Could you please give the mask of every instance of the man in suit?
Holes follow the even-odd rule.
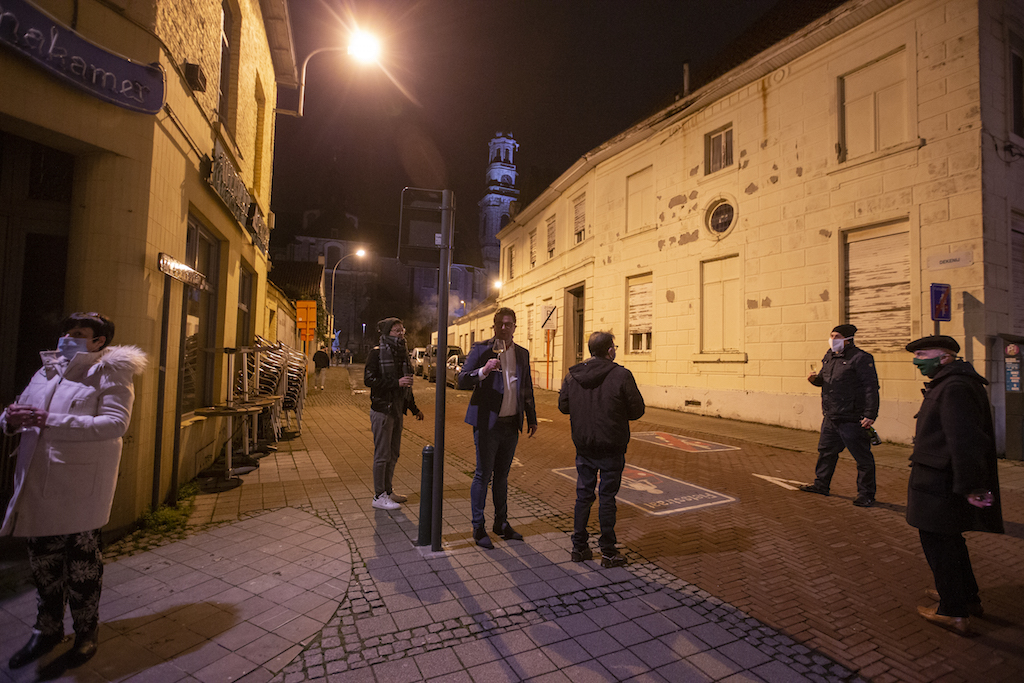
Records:
[[[477,460],[471,491],[473,536],[478,546],[488,549],[495,547],[486,531],[484,513],[488,484],[492,482],[492,492],[495,508],[493,531],[506,540],[522,540],[522,536],[507,523],[507,494],[508,476],[525,415],[529,438],[534,435],[538,427],[528,351],[512,342],[517,316],[511,308],[503,307],[494,312],[494,337],[490,340],[474,344],[458,377],[459,389],[473,389],[465,420],[473,429]],[[495,346],[504,347],[504,351],[496,351]]]

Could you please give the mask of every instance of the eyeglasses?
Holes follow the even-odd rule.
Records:
[[[501,322],[494,325],[495,328],[515,328],[517,323],[513,322]]]

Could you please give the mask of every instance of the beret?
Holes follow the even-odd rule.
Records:
[[[851,324],[842,324],[837,326],[831,331],[841,334],[846,338],[854,336],[857,330],[855,326]]]
[[[913,352],[928,349],[941,349],[954,353],[958,353],[961,347],[954,338],[944,335],[932,335],[917,339],[906,345],[906,351]]]

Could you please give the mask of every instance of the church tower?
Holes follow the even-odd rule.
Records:
[[[478,205],[480,209],[480,220],[479,237],[484,269],[489,282],[499,278],[500,248],[497,233],[510,222],[509,205],[519,197],[519,190],[515,187],[518,175],[514,161],[514,152],[518,150],[519,145],[510,134],[499,132],[489,143],[489,155],[486,176],[487,189],[485,195]]]

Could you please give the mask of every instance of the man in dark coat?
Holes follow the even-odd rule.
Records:
[[[627,446],[630,438],[629,421],[638,419],[645,413],[645,404],[631,371],[614,362],[616,351],[613,335],[607,332],[595,332],[589,337],[588,345],[592,358],[571,368],[563,381],[557,406],[562,413],[570,415],[572,438],[576,447],[577,491],[574,518],[572,561],[581,562],[592,558],[587,527],[599,474],[600,478],[599,520],[601,532],[599,539],[603,567],[625,566],[626,561],[616,548],[616,496],[621,484]]]
[[[859,507],[873,506],[876,491],[875,466],[868,430],[877,418],[879,406],[879,385],[873,356],[854,345],[854,338],[857,328],[849,323],[835,326],[830,336],[830,348],[822,360],[822,368],[819,373],[811,372],[808,377],[809,383],[822,388],[822,403],[823,419],[818,447],[819,455],[815,470],[814,484],[801,486],[800,490],[827,496],[840,453],[845,447],[854,459],[858,470],[857,481],[858,494],[853,504]]]
[[[918,529],[923,551],[934,576],[935,591],[928,591],[928,596],[939,601],[937,607],[919,607],[918,612],[927,620],[962,635],[969,631],[969,615],[980,615],[983,611],[963,531],[1003,532],[993,421],[985,385],[989,384],[969,363],[956,357],[961,347],[954,338],[936,335],[915,340],[906,346],[920,372],[931,380],[925,383],[923,402],[918,413],[907,500],[907,522]]]
[[[328,355],[326,346],[322,346],[313,354],[313,360],[315,368],[314,386],[322,390],[325,388],[325,381],[327,370],[330,364],[330,356]]]
[[[398,509],[407,497],[393,491],[393,474],[399,457],[405,412],[410,411],[418,421],[425,417],[416,404],[412,390],[413,382],[413,372],[406,344],[404,323],[398,318],[385,318],[378,323],[379,345],[369,351],[364,369],[364,384],[370,388],[371,407],[370,411],[371,429],[374,441],[373,477],[375,490],[371,506],[377,509],[389,510]]]
[[[530,365],[529,351],[513,342],[513,335],[516,325],[516,315],[512,309],[503,307],[495,312],[493,320],[494,338],[474,344],[458,376],[458,389],[473,389],[465,419],[472,426],[476,453],[476,467],[470,491],[473,534],[476,544],[486,549],[493,549],[493,543],[486,532],[484,513],[488,485],[491,485],[494,507],[493,531],[506,540],[522,540],[522,536],[508,523],[507,492],[508,476],[525,417],[530,438],[536,433],[538,426]]]

